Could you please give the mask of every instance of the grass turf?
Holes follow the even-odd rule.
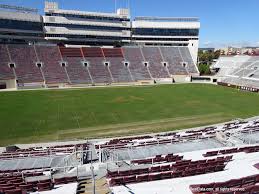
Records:
[[[177,85],[167,85],[135,87],[96,88],[86,89],[48,90],[8,92],[0,92],[0,144],[3,145],[15,143],[25,143],[43,141],[51,141],[67,139],[91,137],[97,137],[134,134],[164,131],[204,125],[225,121],[236,118],[244,118],[252,116],[259,115],[259,98],[258,94],[239,91],[234,89],[211,85],[199,84],[181,84]]]

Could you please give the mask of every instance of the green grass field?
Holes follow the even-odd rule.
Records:
[[[3,145],[15,143],[26,143],[44,141],[51,141],[80,138],[87,138],[115,136],[138,134],[150,132],[166,131],[204,125],[221,122],[237,118],[244,118],[259,115],[259,95],[254,93],[241,92],[237,90],[218,86],[201,84],[180,84],[176,85],[144,86],[140,87],[93,88],[89,89],[47,90],[8,92],[0,92],[0,144]]]

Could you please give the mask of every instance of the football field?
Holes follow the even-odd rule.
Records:
[[[235,89],[212,85],[202,84],[178,84],[174,85],[143,86],[125,87],[112,87],[81,89],[49,90],[39,90],[8,92],[0,92],[0,144],[4,145],[16,143],[24,143],[67,140],[102,137],[121,136],[174,130],[222,122],[237,118],[244,118],[259,115],[259,95],[256,93],[242,92]]]

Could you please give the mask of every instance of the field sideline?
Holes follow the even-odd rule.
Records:
[[[221,122],[237,118],[244,118],[259,115],[259,95],[255,93],[241,92],[235,89],[212,85],[202,84],[179,84],[175,85],[142,86],[130,87],[100,88],[80,89],[26,91],[12,92],[0,92],[0,145],[4,145],[16,143],[25,143],[49,141],[62,140],[78,138],[89,138],[139,134],[143,133],[165,131],[199,126]]]

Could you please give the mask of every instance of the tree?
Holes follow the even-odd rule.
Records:
[[[209,65],[205,63],[200,63],[202,64],[199,64],[198,68],[200,72],[201,75],[210,75],[211,73],[210,69],[210,65]]]

